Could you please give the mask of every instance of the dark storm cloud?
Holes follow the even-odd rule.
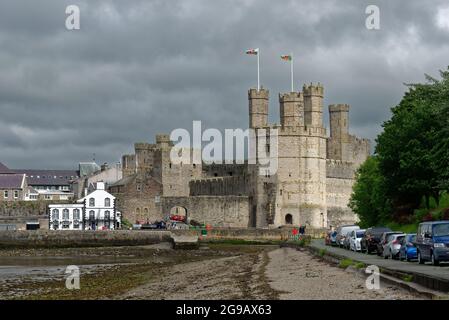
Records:
[[[71,168],[79,161],[90,160],[95,152],[97,161],[118,161],[121,154],[132,151],[132,144],[137,141],[153,141],[154,134],[180,127],[191,129],[192,120],[203,120],[203,127],[235,128],[247,126],[247,89],[255,84],[255,59],[243,53],[245,49],[259,47],[261,51],[261,75],[263,85],[271,90],[270,119],[278,123],[277,93],[289,89],[289,67],[278,58],[280,54],[293,52],[295,56],[296,88],[302,87],[303,82],[322,82],[325,87],[325,103],[351,103],[351,130],[358,135],[374,139],[383,121],[388,118],[390,108],[399,102],[405,90],[403,83],[423,81],[425,72],[435,75],[449,64],[449,6],[443,1],[371,1],[349,0],[303,1],[235,0],[227,1],[183,0],[78,1],[44,0],[36,1],[6,0],[0,6],[0,160],[12,167],[55,168]],[[370,4],[379,5],[381,12],[381,31],[370,31],[365,28],[365,7]],[[65,7],[71,4],[79,5],[81,12],[81,31],[65,30]]]

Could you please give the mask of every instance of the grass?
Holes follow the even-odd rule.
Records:
[[[358,269],[362,269],[366,268],[366,264],[361,262],[356,262],[358,263],[355,263],[354,267]]]
[[[325,249],[320,249],[319,252],[319,256],[322,257],[327,253],[327,250]]]
[[[344,259],[340,261],[339,266],[340,268],[345,269],[350,266],[354,264],[354,261],[351,259]]]
[[[408,282],[412,282],[413,280],[413,275],[404,275],[402,278],[403,281]]]

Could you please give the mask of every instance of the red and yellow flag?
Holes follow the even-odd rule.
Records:
[[[258,47],[257,49],[251,49],[246,51],[246,54],[255,55],[257,55],[259,51]]]

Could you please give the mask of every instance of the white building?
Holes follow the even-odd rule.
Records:
[[[116,198],[105,190],[105,186],[103,182],[95,183],[96,189],[85,197],[79,200],[74,204],[59,204],[49,205],[50,218],[49,219],[49,226],[50,230],[112,230],[119,228],[121,223],[121,213],[116,210],[115,202]]]

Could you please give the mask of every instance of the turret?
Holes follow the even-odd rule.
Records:
[[[318,83],[317,85],[310,84],[309,86],[304,85],[303,89],[304,103],[304,118],[306,126],[319,127],[323,127],[323,116],[322,118],[323,110],[323,92],[324,90],[322,85]]]
[[[159,146],[169,146],[173,144],[170,139],[170,135],[166,134],[157,134],[156,137],[156,144]]]
[[[268,124],[268,113],[269,91],[263,88],[259,90],[253,89],[248,90],[249,110],[249,128],[255,128],[266,127]]]
[[[291,93],[279,94],[280,110],[280,116],[281,126],[291,127],[292,126],[304,126],[304,109],[303,98],[300,92],[292,92]]]
[[[339,139],[344,137],[349,134],[349,110],[350,106],[347,104],[334,104],[329,106],[330,130],[330,134],[332,138],[336,138]]]

